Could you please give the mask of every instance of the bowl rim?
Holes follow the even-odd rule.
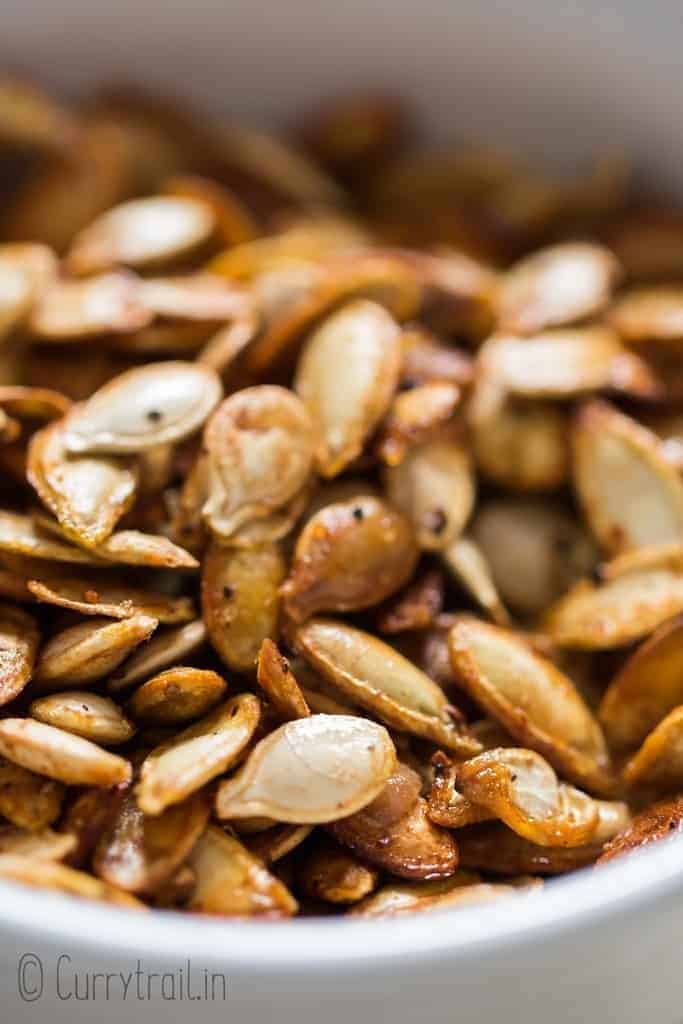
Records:
[[[83,956],[144,958],[145,962],[194,960],[204,966],[217,965],[245,976],[263,976],[289,973],[334,971],[334,977],[395,971],[397,957],[410,957],[411,967],[429,966],[430,971],[445,962],[453,966],[480,956],[484,945],[488,957],[552,941],[570,933],[601,925],[610,925],[683,898],[683,865],[681,854],[683,838],[677,836],[597,869],[587,868],[519,896],[438,914],[439,928],[434,927],[435,913],[405,918],[410,926],[396,927],[396,919],[300,919],[272,922],[200,917],[173,911],[142,913],[34,889],[8,882],[0,882],[1,913],[0,934],[22,936],[22,941],[80,950]],[[518,899],[524,899],[524,913],[520,915]]]

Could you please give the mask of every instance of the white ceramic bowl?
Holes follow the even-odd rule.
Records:
[[[137,915],[0,884],[0,993],[7,1022],[155,1022],[182,1020],[344,1024],[383,1020],[398,1024],[429,1024],[451,1020],[478,1022],[668,1024],[682,1020],[679,941],[683,926],[683,844],[672,842],[621,863],[554,882],[537,894],[453,913],[385,922],[311,921],[271,924],[233,923],[171,915]],[[683,92],[680,88],[680,6],[672,0],[552,3],[543,0],[484,0],[469,5],[430,0],[369,5],[368,0],[288,0],[278,6],[246,0],[118,0],[114,2],[3,0],[0,61],[32,69],[61,87],[76,90],[104,77],[127,77],[189,94],[228,114],[275,123],[322,96],[351,87],[382,86],[411,97],[429,132],[513,143],[547,160],[574,161],[608,145],[623,144],[667,185],[683,186]]]

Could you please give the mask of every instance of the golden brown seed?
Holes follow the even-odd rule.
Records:
[[[268,638],[263,641],[259,652],[257,668],[257,681],[266,694],[271,705],[280,719],[284,721],[294,720],[310,716],[310,711],[303,694],[286,658],[280,653],[275,643]]]
[[[97,556],[55,539],[38,529],[30,517],[7,511],[3,509],[0,513],[0,551],[42,560],[70,563],[101,567],[103,563]]]
[[[324,823],[349,815],[373,801],[395,768],[396,756],[394,745],[383,727],[364,719],[338,715],[313,715],[281,726],[255,747],[241,770],[234,776],[220,785],[216,801],[216,814],[223,820],[264,815],[277,821],[304,824]]]
[[[500,486],[513,491],[549,491],[560,487],[567,478],[569,469],[568,422],[564,409],[548,403],[510,399],[485,416],[471,416],[473,452],[481,474]]]
[[[679,352],[683,337],[683,292],[679,287],[669,286],[636,289],[625,294],[615,303],[609,314],[609,320],[612,326],[628,344],[643,345],[643,352],[647,353],[649,347],[653,345],[670,347],[673,354]]]
[[[466,446],[456,437],[443,436],[413,447],[399,465],[385,468],[384,483],[388,500],[404,513],[412,524],[420,547],[426,550],[441,550],[456,539],[466,524],[474,505],[476,485],[471,462]]]
[[[359,610],[378,603],[400,588],[411,577],[419,556],[411,525],[402,515],[375,497],[361,496],[350,501],[329,505],[310,517],[298,538],[291,570],[282,590],[285,612],[293,621],[300,622],[321,611],[349,612]]]
[[[54,890],[90,900],[98,900],[132,909],[146,909],[144,905],[132,896],[104,883],[90,875],[56,862],[9,854],[3,854],[0,858],[0,878],[10,880],[24,885],[46,889]]]
[[[281,859],[304,842],[313,830],[314,826],[306,825],[280,825],[263,830],[251,838],[248,845],[251,852],[267,864],[274,863]],[[243,819],[252,822],[257,819]]]
[[[58,833],[49,828],[36,832],[32,832],[9,825],[0,827],[0,855],[9,854],[21,857],[25,857],[42,861],[46,860],[61,861],[73,852],[77,842],[73,836]]]
[[[298,629],[294,638],[302,654],[320,674],[351,701],[375,714],[392,727],[433,741],[464,756],[470,756],[478,752],[479,744],[453,726],[448,699],[439,686],[413,664],[388,645],[371,635],[340,622],[316,618]]]
[[[463,588],[490,617],[493,621],[500,625],[508,625],[509,616],[496,589],[485,555],[475,542],[468,537],[460,537],[443,550],[442,557],[445,564]]]
[[[489,822],[458,831],[458,842],[462,867],[479,869],[497,875],[509,876],[522,873],[530,873],[536,875],[558,875],[581,868],[596,861],[602,850],[603,842],[593,842],[587,845],[572,848],[540,846],[518,835],[501,823]]]
[[[168,196],[156,196],[130,201],[110,209],[76,236],[67,257],[67,266],[73,274],[92,274],[121,264],[133,267],[139,267],[171,261],[190,252],[206,241],[213,232],[215,224],[211,207],[197,199]]]
[[[650,785],[657,786],[659,790],[678,790],[683,784],[683,707],[677,707],[658,723],[645,739],[642,745],[624,767],[623,776],[626,783],[630,785]]]
[[[376,447],[378,457],[388,465],[397,465],[402,461],[410,447],[434,435],[449,422],[460,400],[460,389],[454,384],[443,381],[434,381],[419,385],[396,395],[381,428]]]
[[[136,794],[139,806],[146,814],[157,815],[170,805],[177,803],[223,772],[235,762],[254,734],[261,716],[261,704],[252,694],[242,694],[227,701],[210,714],[152,751],[142,764]]]
[[[654,842],[664,841],[676,839],[683,829],[683,798],[679,796],[672,799],[655,803],[637,815],[630,826],[611,840],[606,846],[597,863],[602,864],[645,847]]]
[[[457,768],[440,750],[432,757],[433,779],[428,799],[427,814],[431,821],[448,828],[459,828],[490,819],[496,815],[485,806],[476,804],[462,794],[457,788]]]
[[[104,750],[88,740],[43,723],[29,719],[8,718],[0,721],[0,754],[24,768],[71,785],[115,786],[131,779],[131,764],[126,760]]]
[[[226,399],[211,417],[204,431],[204,448],[207,454],[207,497],[202,512],[212,532],[225,540],[231,539],[239,530],[284,508],[301,492],[311,472],[316,439],[312,420],[300,400],[284,388],[272,385],[244,389]]]
[[[459,683],[487,713],[495,718],[520,742],[539,752],[564,775],[582,785],[599,792],[609,787],[607,750],[600,727],[569,678],[562,673],[548,660],[533,652],[527,644],[513,633],[472,619],[463,619],[451,628],[449,639],[451,663]]]
[[[377,629],[380,633],[393,634],[425,629],[434,624],[436,618],[443,608],[444,592],[444,578],[442,573],[437,570],[430,570],[419,576],[410,585],[388,602],[382,609],[376,620]]]
[[[90,547],[100,545],[107,540],[119,520],[130,508],[135,498],[138,481],[137,469],[130,459],[116,459],[108,457],[68,456],[64,446],[64,438],[72,416],[79,414],[77,407],[69,416],[46,427],[33,436],[28,451],[27,477],[42,501],[55,516],[66,535],[76,543]]]
[[[170,666],[181,663],[195,653],[205,643],[207,635],[206,628],[202,620],[197,619],[172,629],[160,630],[142,647],[131,655],[122,666],[109,677],[108,686],[110,692],[117,693],[135,683],[151,677]]]
[[[127,705],[128,710],[132,717],[147,724],[164,725],[185,724],[207,713],[225,694],[227,684],[217,673],[207,670],[178,666],[164,671],[145,682],[133,695]]]
[[[263,640],[276,635],[279,615],[279,589],[285,576],[285,565],[281,552],[275,544],[265,544],[249,550],[225,548],[213,541],[205,555],[202,572],[202,608],[207,629],[211,642],[226,665],[238,671],[253,670]]]
[[[213,370],[195,363],[168,361],[134,368],[116,377],[93,394],[69,420],[64,437],[65,448],[70,453],[101,452],[119,454],[140,452],[159,445],[182,440],[200,427],[220,400],[222,392],[220,380]]]
[[[31,677],[40,640],[40,635],[35,621],[29,614],[10,605],[0,604],[0,706],[14,699],[24,688]]]
[[[374,895],[369,897],[351,910],[351,915],[367,918],[384,918],[431,911],[450,910],[492,902],[505,897],[518,894],[520,890],[509,884],[478,883],[469,879],[469,872],[460,872],[445,881],[395,884],[385,886]]]
[[[66,691],[61,693],[40,698],[32,702],[29,709],[30,715],[38,721],[64,730],[105,746],[116,745],[128,741],[135,733],[135,727],[123,714],[118,706],[108,698],[99,695],[81,691]]]
[[[295,381],[295,387],[320,431],[317,459],[322,476],[334,477],[360,453],[365,441],[386,411],[398,384],[401,356],[400,331],[390,315],[380,305],[359,299],[332,315],[311,335],[301,356]]]
[[[8,384],[0,386],[0,405],[5,411],[21,420],[49,420],[59,418],[67,414],[71,405],[70,400],[60,392],[47,388]]]
[[[154,316],[143,304],[138,279],[124,271],[105,274],[82,281],[63,280],[57,281],[45,290],[40,301],[31,313],[28,326],[32,334],[41,341],[57,343],[78,342],[100,335],[130,332],[145,327]]]
[[[35,673],[36,682],[40,683],[42,689],[59,689],[79,683],[90,683],[102,678],[121,663],[130,652],[153,633],[157,625],[157,620],[144,615],[134,615],[116,623],[96,618],[67,629],[51,638],[42,649]]]
[[[595,402],[585,406],[578,415],[572,436],[574,484],[590,527],[603,549],[611,556],[632,548],[683,541],[683,483],[677,470],[668,463],[656,436],[636,422],[606,404]]]
[[[366,866],[350,853],[329,840],[321,840],[310,855],[304,859],[298,874],[300,883],[304,891],[311,899],[321,900],[335,904],[353,904],[366,897],[376,888],[380,873],[375,869]]]
[[[160,592],[127,586],[99,576],[94,578],[76,578],[51,575],[46,581],[29,579],[27,583],[28,592],[40,602],[76,611],[82,614],[124,619],[139,615],[151,617],[166,625],[191,620],[195,612],[190,597],[171,598]]]
[[[0,756],[0,814],[14,825],[32,831],[42,830],[55,821],[60,814],[65,788],[58,782],[48,779]]]
[[[154,892],[172,876],[191,851],[207,825],[210,809],[210,802],[206,793],[197,793],[156,817],[145,815],[140,809],[133,793],[129,791],[122,801],[118,812],[98,842],[93,863],[94,873],[106,882],[128,892],[149,894]]]
[[[230,917],[262,917],[271,918],[286,917],[295,914],[298,908],[296,901],[281,881],[273,875],[236,839],[215,826],[209,826],[200,838],[188,860],[188,864],[196,872],[196,884],[187,909]]]

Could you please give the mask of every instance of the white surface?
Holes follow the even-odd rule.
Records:
[[[402,1024],[453,1021],[602,1024],[673,1024],[683,1019],[680,943],[683,932],[683,844],[675,843],[601,871],[589,871],[524,898],[445,915],[381,922],[302,921],[271,925],[216,922],[179,916],[133,915],[0,885],[0,991],[7,1022],[77,1022],[248,1021],[252,1024],[363,1024],[380,1019]],[[514,142],[547,159],[579,159],[597,148],[626,144],[667,183],[681,183],[683,91],[680,87],[680,5],[674,2],[601,4],[584,0],[459,3],[448,0],[372,4],[367,0],[291,0],[258,4],[251,0],[120,0],[110,3],[57,0],[51,4],[1,0],[0,62],[32,68],[49,80],[77,92],[95,79],[125,77],[191,94],[227,114],[275,122],[322,97],[350,86],[379,86],[412,97],[425,124],[436,137],[463,136]],[[57,956],[66,952],[79,972],[131,970],[139,956],[146,971],[178,969],[189,955],[196,970],[224,971],[229,980],[228,1003],[99,1000],[83,1003],[57,998],[54,974]],[[27,951],[41,955],[44,971],[44,996],[34,1003],[22,1003],[17,993],[17,959]]]

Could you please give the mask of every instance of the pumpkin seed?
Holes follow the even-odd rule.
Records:
[[[106,211],[75,237],[67,257],[67,267],[73,273],[84,275],[96,273],[118,265],[140,267],[171,262],[191,252],[207,241],[214,231],[215,223],[211,208],[201,200],[175,196],[156,196],[132,200]]]
[[[221,820],[265,814],[277,821],[304,824],[327,822],[350,815],[371,802],[377,795],[394,769],[396,762],[395,749],[385,729],[367,720],[349,716],[314,715],[280,726],[254,748],[242,769],[219,787],[216,800],[216,813]]]
[[[540,250],[512,267],[504,277],[500,289],[498,303],[499,327],[507,331],[529,334],[554,326],[569,324],[600,312],[609,302],[611,290],[619,275],[619,266],[611,251],[598,245],[586,243],[564,243]]]
[[[27,589],[38,601],[76,611],[82,614],[122,619],[129,619],[134,616],[141,615],[153,618],[164,624],[171,624],[192,619],[194,611],[190,598],[170,598],[159,592],[132,587],[99,578],[76,578],[51,576],[47,581],[28,580]]]
[[[0,513],[0,551],[42,560],[70,563],[102,567],[102,561],[94,555],[41,533],[29,516],[22,515],[2,509]]]
[[[38,303],[32,310],[28,322],[29,331],[42,341],[62,344],[76,342],[106,334],[127,333],[144,327],[152,321],[153,314],[143,303],[139,282],[134,276],[125,272],[112,272],[81,281],[65,280],[56,281],[45,289]]]
[[[115,703],[108,698],[99,695],[81,691],[66,691],[58,694],[50,695],[35,700],[30,704],[29,712],[32,717],[39,721],[105,746],[116,745],[128,741],[135,733],[135,727],[129,722]]]
[[[388,499],[406,516],[413,525],[419,546],[425,550],[441,550],[454,541],[464,528],[474,505],[476,485],[470,458],[466,448],[458,438],[445,436],[412,447],[400,464],[384,469],[384,483]]]
[[[60,418],[68,413],[71,403],[69,399],[60,392],[47,388],[6,384],[0,386],[0,405],[5,411],[21,420],[48,420]]]
[[[62,861],[72,852],[76,844],[73,836],[58,833],[49,828],[36,832],[32,832],[12,826],[1,826],[0,831],[0,855],[10,854],[14,856],[32,858],[38,860]]]
[[[133,897],[97,879],[90,875],[54,861],[38,859],[27,856],[13,855],[8,853],[0,855],[0,878],[39,888],[50,889],[87,899],[111,903],[132,909],[146,909],[143,904]]]
[[[500,625],[509,625],[510,618],[497,591],[485,556],[476,543],[468,537],[460,537],[442,551],[442,557],[445,564],[465,590],[489,615],[493,621]]]
[[[129,762],[118,756],[110,753],[90,741],[50,725],[30,719],[6,718],[0,722],[0,755],[29,770],[71,785],[113,786],[128,781],[131,776],[131,767]]]
[[[253,670],[263,640],[276,634],[279,611],[279,589],[285,574],[284,560],[277,546],[273,544],[265,544],[249,550],[223,548],[215,542],[210,545],[204,559],[202,573],[202,607],[209,638],[221,658],[227,666],[238,671]]]
[[[284,388],[272,386],[245,388],[225,400],[211,417],[205,428],[204,444],[208,457],[208,499],[203,506],[203,513],[213,533],[227,541],[241,528],[264,518],[288,505],[304,487],[310,474],[316,440],[312,422],[303,404]]]
[[[438,685],[394,649],[371,635],[340,622],[319,619],[308,622],[297,630],[295,640],[302,654],[321,675],[355,703],[375,714],[392,727],[431,740],[452,750],[461,756],[469,756],[478,752],[478,743],[453,725],[448,699]]]
[[[540,846],[520,836],[497,821],[474,826],[457,832],[461,867],[469,869],[479,869],[491,874],[508,876],[527,872],[536,875],[558,875],[584,867],[596,861],[602,851],[603,842],[595,842],[573,848]]]
[[[283,858],[303,843],[313,830],[313,826],[307,825],[276,825],[257,834],[249,842],[249,851],[267,864],[272,864]],[[255,819],[244,819],[249,822]]]
[[[287,917],[296,913],[298,905],[283,883],[268,871],[258,859],[252,855],[241,842],[214,826],[209,826],[197,842],[187,862],[196,874],[195,889],[188,903],[188,909],[211,914],[232,917],[263,917],[270,918]]]
[[[503,884],[479,883],[471,881],[468,873],[463,872],[461,877],[457,875],[446,881],[394,884],[383,888],[352,909],[351,915],[367,918],[389,918],[418,912],[448,910],[493,902],[505,897],[518,894],[519,890],[511,885]],[[455,881],[452,888],[447,884]]]
[[[670,347],[673,353],[678,352],[683,341],[683,291],[679,288],[671,286],[656,287],[635,289],[620,297],[610,311],[609,320],[612,326],[629,345],[645,345],[645,354],[651,345]]]
[[[647,736],[642,745],[624,767],[623,778],[630,785],[644,784],[657,786],[659,790],[666,789],[678,790],[683,782],[683,708],[677,707],[661,720]]]
[[[69,685],[91,683],[104,677],[124,660],[129,653],[152,634],[157,625],[157,620],[145,615],[135,614],[123,620],[111,623],[104,619],[96,618],[68,628],[52,637],[42,649],[35,672],[35,679],[42,689],[62,689]]]
[[[356,300],[332,315],[309,337],[299,362],[294,386],[321,432],[316,461],[324,477],[335,477],[359,454],[365,441],[387,410],[398,383],[401,359],[400,331],[392,318],[380,305],[364,300]]]
[[[626,855],[643,848],[654,842],[673,840],[683,831],[683,798],[679,797],[655,803],[638,814],[627,828],[607,843],[602,854],[595,863],[603,864],[621,856]]]
[[[501,487],[514,491],[529,492],[554,490],[562,486],[569,474],[568,418],[563,409],[546,402],[510,399],[486,416],[471,415],[473,453],[482,475]]]
[[[437,570],[429,570],[417,578],[395,597],[386,603],[376,621],[378,632],[388,634],[398,634],[408,631],[421,630],[433,625],[443,606],[445,585],[443,574]]]
[[[9,605],[0,604],[0,705],[6,704],[15,698],[25,687],[32,675],[40,639],[40,635],[34,619],[24,611]]]
[[[460,401],[460,390],[456,385],[442,380],[422,384],[396,395],[382,426],[375,448],[380,459],[390,466],[400,464],[411,446],[427,439],[448,423]]]
[[[463,619],[453,626],[449,635],[450,657],[458,682],[488,714],[500,721],[514,738],[542,754],[556,769],[581,785],[599,792],[610,788],[608,772],[609,762],[605,741],[600,728],[572,682],[549,661],[533,652],[525,642],[513,633],[472,619]]]
[[[227,687],[226,682],[214,671],[177,666],[153,676],[134,693],[128,704],[128,709],[133,718],[148,724],[164,725],[185,724],[206,714],[223,696]]]
[[[242,694],[222,704],[214,711],[150,753],[141,766],[139,783],[136,788],[137,803],[145,814],[158,815],[168,807],[181,801],[234,763],[249,742],[258,725],[261,713],[261,704],[252,694]]]
[[[457,768],[442,752],[438,752],[431,758],[434,773],[428,800],[427,815],[434,823],[449,828],[460,828],[496,817],[494,813],[486,807],[473,802],[457,790]]]
[[[411,577],[418,558],[418,551],[410,524],[404,517],[380,500],[370,496],[360,496],[349,501],[328,505],[309,518],[298,538],[290,573],[282,588],[285,613],[297,623],[321,611],[354,611],[377,604],[401,587]]]
[[[204,645],[207,635],[206,628],[202,620],[197,619],[172,629],[157,631],[154,636],[128,658],[121,667],[110,676],[108,686],[111,693],[118,693],[136,683],[152,677],[157,673],[187,658]]]
[[[207,367],[192,363],[168,361],[134,368],[116,377],[94,394],[69,421],[64,438],[65,449],[72,453],[98,452],[135,453],[160,445],[181,440],[199,428],[220,400],[222,388],[218,376]]]
[[[379,878],[379,873],[376,869],[365,866],[350,853],[331,841],[322,839],[313,851],[304,861],[299,870],[300,883],[305,893],[313,900],[320,900],[335,904],[353,904],[366,897],[376,888]]]
[[[250,305],[247,293],[228,283],[221,277],[207,273],[194,274],[145,279],[141,284],[142,301],[156,316],[173,319],[205,321],[217,321],[230,320],[247,312]]]
[[[56,820],[60,814],[65,789],[60,783],[43,777],[0,756],[0,814],[15,826],[33,832],[41,831]]]
[[[267,638],[263,642],[259,652],[257,670],[257,681],[266,694],[278,717],[284,721],[294,720],[309,716],[310,712],[304,696],[286,658],[284,658],[273,641]]]

